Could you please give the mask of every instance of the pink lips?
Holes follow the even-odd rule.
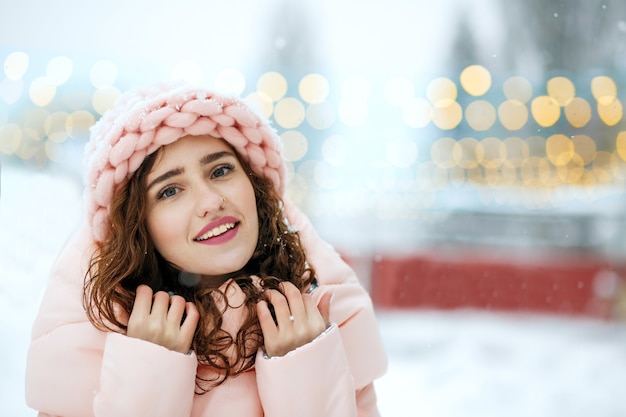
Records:
[[[215,245],[224,243],[234,238],[238,231],[239,223],[238,219],[232,216],[225,216],[221,218],[208,224],[194,237],[194,241],[198,243],[211,245]],[[202,236],[208,232],[225,224],[235,224],[235,227],[232,228],[223,233],[205,240],[197,240]]]

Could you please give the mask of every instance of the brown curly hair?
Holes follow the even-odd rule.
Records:
[[[243,268],[229,275],[233,285],[238,285],[246,295],[245,310],[247,314],[235,338],[222,329],[224,311],[229,305],[225,292],[215,288],[202,288],[189,284],[187,275],[170,264],[158,253],[151,240],[146,225],[147,210],[145,178],[152,168],[161,150],[147,157],[128,182],[116,191],[109,212],[112,229],[107,239],[101,243],[92,257],[86,277],[83,294],[85,307],[90,321],[99,329],[124,333],[127,328],[116,313],[119,309],[130,314],[134,301],[136,288],[141,284],[147,284],[155,291],[167,291],[179,294],[196,305],[201,316],[192,343],[200,364],[214,369],[218,375],[215,379],[207,380],[197,376],[195,381],[200,394],[253,366],[257,350],[264,344],[256,312],[256,304],[262,297],[262,291],[252,282],[251,275],[259,276],[262,288],[279,289],[280,282],[289,281],[303,291],[313,280],[314,272],[308,264],[297,232],[292,230],[286,221],[282,209],[282,201],[270,180],[252,171],[248,163],[233,149],[244,170],[248,173],[255,193],[259,223],[259,237],[253,256]]]

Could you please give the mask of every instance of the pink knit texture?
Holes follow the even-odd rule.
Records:
[[[209,135],[223,139],[230,143],[242,157],[248,161],[255,172],[270,179],[279,193],[283,195],[285,168],[281,153],[281,142],[276,132],[265,119],[241,98],[219,94],[207,89],[185,85],[158,84],[123,94],[111,109],[92,127],[90,140],[85,149],[87,174],[85,179],[88,220],[91,224],[95,241],[104,241],[110,229],[108,210],[115,191],[132,176],[147,156],[159,148],[187,135]]]

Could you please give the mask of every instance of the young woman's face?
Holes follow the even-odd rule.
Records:
[[[203,276],[209,279],[239,270],[249,261],[256,247],[258,236],[258,217],[254,190],[249,178],[232,149],[222,140],[208,135],[184,137],[162,148],[146,178],[147,194],[147,228],[156,248],[165,259],[183,271]]]

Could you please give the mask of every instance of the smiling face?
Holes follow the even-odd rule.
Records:
[[[184,137],[171,144],[161,148],[153,166],[146,176],[147,228],[154,245],[164,259],[183,271],[201,275],[207,282],[220,283],[220,277],[242,269],[253,255],[258,239],[258,216],[254,190],[249,178],[231,147],[224,141],[208,135]]]

